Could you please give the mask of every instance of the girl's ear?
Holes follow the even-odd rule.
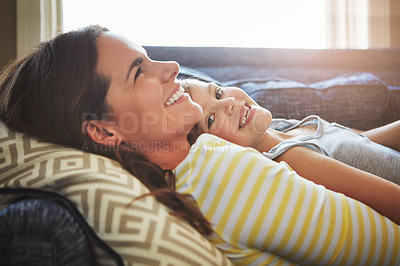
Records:
[[[82,124],[82,132],[87,134],[91,140],[92,139],[95,142],[104,145],[111,146],[115,146],[119,145],[122,141],[119,136],[118,132],[115,127],[114,125],[110,124],[110,121],[94,120],[87,121]]]

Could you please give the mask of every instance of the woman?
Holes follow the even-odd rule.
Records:
[[[170,128],[176,125],[181,113],[187,119],[194,119],[196,123],[201,115],[201,108],[192,102],[187,94],[182,97],[183,105],[164,107],[165,103],[171,95],[179,91],[180,85],[175,79],[180,67],[174,62],[158,62],[150,61],[142,48],[129,44],[120,36],[111,34],[104,28],[94,26],[61,35],[54,39],[41,44],[25,56],[14,61],[2,72],[0,80],[0,119],[11,129],[27,133],[45,141],[85,150],[119,160],[151,190],[162,189],[154,193],[158,200],[174,210],[176,214],[187,220],[202,233],[211,233],[211,228],[208,222],[186,197],[174,192],[175,183],[171,174],[167,180],[161,167],[151,162],[147,157],[161,165],[165,169],[172,169],[185,155],[173,152],[167,145],[179,146],[183,149],[189,149],[189,145],[185,146],[186,136],[191,127],[177,128],[183,132],[174,132]],[[132,139],[122,141],[122,136],[141,138],[135,147],[129,146],[136,140]],[[143,104],[143,98],[153,96],[153,105]],[[163,125],[152,120],[156,114],[161,114]],[[151,141],[154,132],[166,132],[158,135],[155,141]],[[147,86],[154,88],[153,91],[136,89]],[[138,116],[141,108],[152,107]],[[128,110],[130,106],[136,107],[134,114]],[[143,119],[144,123],[137,123],[137,119]],[[114,107],[111,115],[110,105]],[[142,82],[145,75],[146,83]]]
[[[191,148],[186,138],[193,126],[199,122],[203,110],[184,92],[176,78],[179,68],[178,63],[151,61],[143,49],[120,36],[94,26],[61,35],[41,45],[25,57],[14,62],[2,73],[0,81],[0,117],[10,128],[28,133],[44,140],[94,152],[119,160],[123,166],[142,181],[158,199],[204,234],[230,258],[235,262],[243,264],[258,264],[272,262],[290,263],[289,259],[305,264],[365,261],[373,263],[394,264],[400,261],[400,227],[363,204],[317,185],[302,178],[285,166],[265,158],[253,150],[231,144],[205,133]],[[224,185],[238,184],[232,189],[244,196],[240,198],[229,196]],[[364,239],[359,230],[373,230],[372,238]],[[190,199],[175,191],[175,184],[180,192],[190,193]],[[242,171],[234,171],[234,165],[244,165]],[[354,219],[366,222],[361,227]],[[382,244],[390,248],[381,249]],[[193,203],[193,198],[201,211]],[[352,255],[355,247],[357,254]]]

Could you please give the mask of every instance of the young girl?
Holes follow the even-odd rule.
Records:
[[[370,205],[377,194],[371,196],[370,189],[363,190],[360,186],[354,187],[347,177],[355,176],[361,180],[379,180],[371,176],[375,175],[386,179],[400,185],[400,120],[386,126],[361,133],[334,123],[329,123],[317,116],[310,116],[301,121],[278,119],[273,119],[270,111],[260,106],[242,89],[234,87],[221,87],[214,83],[207,83],[192,79],[181,81],[182,85],[191,96],[193,100],[203,107],[203,117],[189,135],[189,139],[195,140],[201,133],[209,133],[246,147],[252,147],[256,149],[267,157],[279,162],[284,161],[290,165],[299,175],[333,190],[343,193],[366,203]]]

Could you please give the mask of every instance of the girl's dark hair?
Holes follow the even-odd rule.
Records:
[[[203,133],[200,127],[199,123],[197,123],[191,130],[188,135],[187,138],[188,141],[190,145],[193,145],[196,141],[199,136]],[[196,78],[195,77],[191,77],[191,78],[184,79],[180,81],[181,85],[190,96],[192,99],[192,93],[191,95],[190,87],[187,81],[194,80],[200,80]],[[201,80],[199,81],[206,82]]]
[[[82,29],[61,34],[50,40],[40,44],[26,55],[15,60],[5,67],[0,76],[0,119],[11,129],[23,132],[42,140],[59,144],[103,155],[118,161],[144,184],[159,201],[167,206],[172,210],[173,214],[186,220],[201,233],[208,234],[212,232],[211,226],[198,209],[187,196],[177,193],[175,189],[175,177],[172,173],[168,174],[157,165],[149,161],[147,157],[138,151],[128,151],[119,147],[105,147],[92,141],[82,129],[83,122],[89,120],[104,120],[104,115],[108,113],[105,98],[111,81],[96,71],[98,58],[96,42],[100,35],[108,29],[97,26],[89,26]]]
[[[193,145],[196,141],[199,136],[203,133],[200,128],[199,124],[197,123],[191,130],[188,135],[187,138],[188,141],[190,145]]]

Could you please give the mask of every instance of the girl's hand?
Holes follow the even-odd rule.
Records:
[[[399,120],[390,124],[370,130],[363,132],[363,134],[371,140],[380,144],[391,148],[395,150],[400,151],[400,120]]]

